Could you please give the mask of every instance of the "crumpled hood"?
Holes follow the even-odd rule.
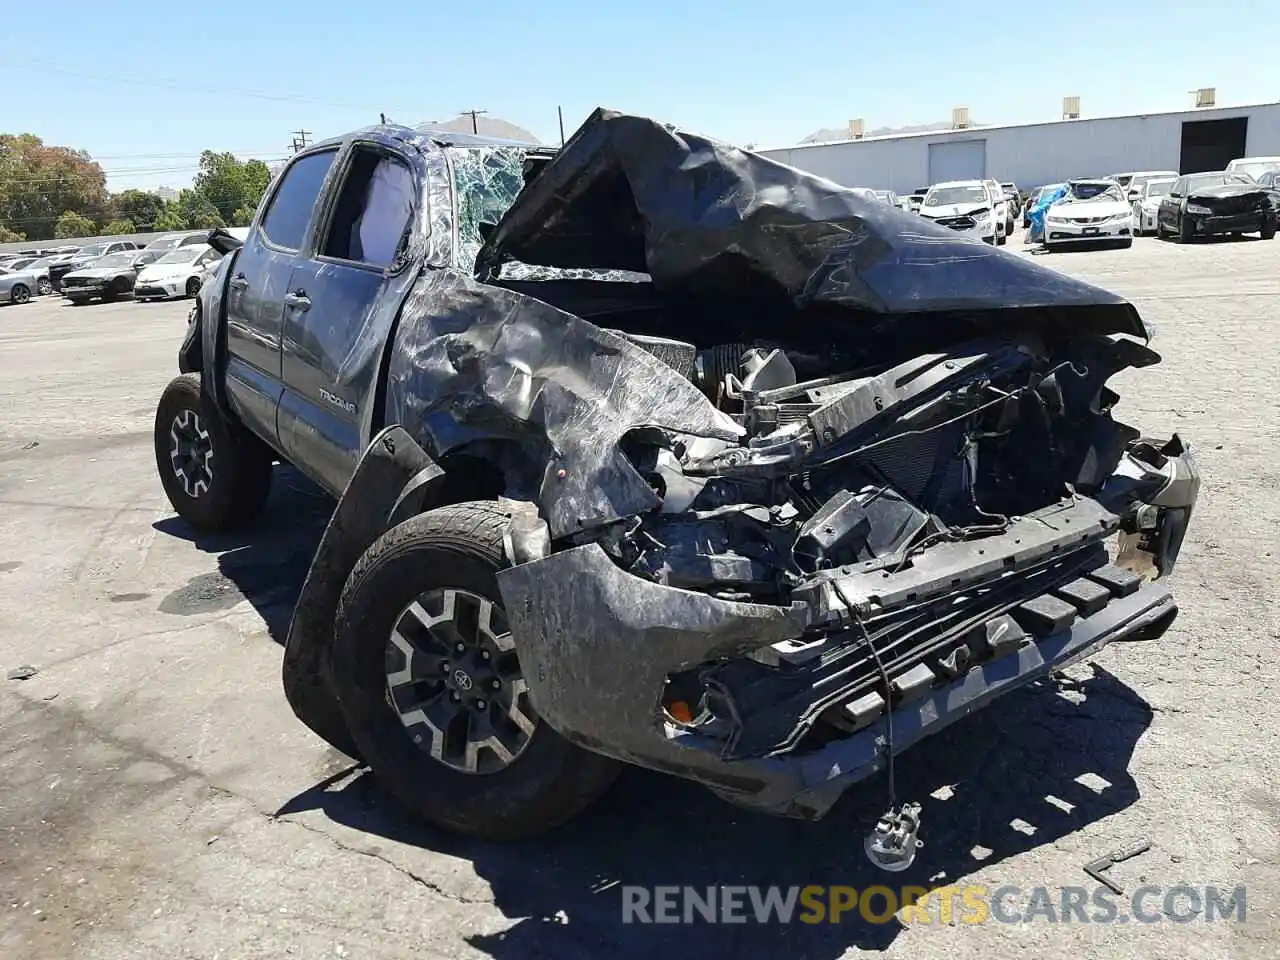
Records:
[[[1266,189],[1257,184],[1230,183],[1212,186],[1206,186],[1193,189],[1188,195],[1188,199],[1220,199],[1241,196],[1259,192]]]
[[[884,314],[981,313],[991,327],[1017,329],[1046,324],[1098,333],[1147,334],[1135,309],[1126,300],[1020,257],[981,245],[916,215],[866,198],[849,188],[760,156],[643,118],[598,109],[522,192],[491,233],[476,260],[477,277],[492,280],[505,260],[562,268],[587,267],[648,273],[657,289],[714,296],[786,299],[800,313],[840,307],[863,315],[869,327],[882,327]]]

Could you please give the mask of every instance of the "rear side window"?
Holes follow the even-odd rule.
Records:
[[[315,205],[337,151],[334,149],[306,156],[296,161],[283,173],[281,181],[272,198],[262,225],[263,232],[272,244],[290,250],[297,250],[302,247]]]
[[[353,152],[352,161],[322,248],[323,255],[385,269],[392,268],[406,246],[415,206],[415,186],[410,168],[399,158],[369,148],[358,148]]]

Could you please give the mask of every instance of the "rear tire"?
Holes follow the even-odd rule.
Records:
[[[25,284],[18,283],[13,286],[10,291],[10,302],[14,304],[26,304],[31,298],[31,294],[29,289]]]
[[[165,494],[180,517],[201,533],[227,532],[245,524],[258,515],[269,493],[273,470],[273,457],[264,444],[237,424],[228,423],[203,395],[198,374],[186,374],[172,380],[162,394],[157,409],[153,433],[156,465]]]
[[[413,814],[458,833],[497,839],[514,839],[542,832],[573,818],[608,788],[621,765],[573,745],[538,718],[529,702],[502,608],[495,575],[506,563],[502,540],[510,518],[491,502],[470,502],[440,508],[408,519],[384,534],[362,556],[347,581],[336,618],[332,676],[346,725],[362,756],[395,799]],[[476,700],[484,689],[493,689],[490,698]]]
[[[38,278],[37,287],[37,295],[44,296],[50,295],[53,291],[53,287],[51,281],[46,277]]]

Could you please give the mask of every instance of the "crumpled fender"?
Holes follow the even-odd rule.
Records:
[[[400,521],[423,510],[446,473],[404,429],[395,424],[380,431],[363,454],[342,495],[315,552],[295,608],[285,646],[282,675],[286,696],[296,716],[310,729],[341,752],[360,760],[358,751],[348,731],[331,684],[331,652],[337,610],[342,589],[359,558],[383,532]]]

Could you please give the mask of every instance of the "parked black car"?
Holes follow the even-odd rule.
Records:
[[[64,262],[52,265],[49,272],[50,281],[55,290],[60,290],[62,280],[66,275],[83,267],[96,260],[108,255],[139,249],[139,245],[132,241],[101,241],[84,246],[77,251],[74,257]]]
[[[77,270],[65,274],[61,281],[61,293],[74,304],[81,305],[96,297],[108,301],[132,293],[139,267],[136,263],[136,254],[131,251],[122,251],[95,260]]]
[[[1199,488],[1195,463],[1179,439],[1157,440],[1113,419],[1112,375],[1158,362],[1137,309],[1120,297],[904,213],[859,192],[655,121],[597,110],[560,150],[384,125],[304,148],[274,180],[242,245],[216,231],[209,243],[227,255],[201,290],[174,378],[160,398],[153,427],[156,469],[171,504],[194,527],[212,532],[248,523],[265,505],[275,459],[286,459],[339,499],[296,603],[283,661],[284,691],[300,719],[339,750],[368,764],[400,803],[447,829],[508,839],[566,821],[607,788],[623,761],[688,778],[747,808],[806,819],[821,818],[844,791],[923,738],[1112,641],[1158,638],[1178,613],[1168,582]],[[1109,562],[1106,545],[1124,532],[1125,551]]]
[[[1180,176],[1160,203],[1157,214],[1156,232],[1159,238],[1173,237],[1183,243],[1199,237],[1258,232],[1263,239],[1274,238],[1280,220],[1280,194],[1243,173],[1224,172],[1199,173]]]

